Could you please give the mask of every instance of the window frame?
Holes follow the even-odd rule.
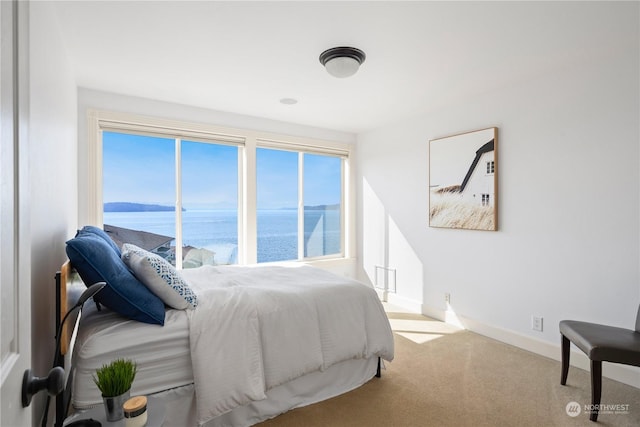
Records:
[[[305,153],[335,156],[342,157],[341,234],[341,252],[337,254],[306,258],[302,257],[292,261],[311,262],[329,259],[342,259],[351,258],[355,252],[355,207],[353,170],[350,165],[353,160],[354,148],[353,144],[276,134],[266,132],[160,118],[127,113],[89,109],[87,113],[88,126],[87,175],[87,187],[86,194],[79,194],[79,212],[84,206],[86,214],[85,223],[99,226],[103,225],[102,133],[106,131],[176,138],[192,141],[234,145],[239,146],[238,166],[238,264],[257,264],[257,209],[256,152],[257,148],[270,148],[298,152],[300,157]]]
[[[347,223],[345,219],[347,210],[345,204],[347,199],[345,195],[349,193],[346,190],[347,175],[348,154],[338,150],[327,150],[323,152],[317,147],[302,147],[298,146],[294,149],[288,144],[280,142],[259,140],[256,149],[256,154],[258,148],[293,152],[297,154],[297,188],[298,192],[297,215],[297,261],[308,261],[338,258],[345,258],[346,238]],[[305,203],[304,184],[305,166],[304,155],[306,154],[319,155],[338,158],[341,160],[341,189],[342,187],[340,202],[340,231],[341,235],[339,252],[335,254],[330,254],[318,256],[304,256],[305,248],[304,244],[305,238]]]
[[[494,175],[495,171],[495,161],[493,160],[488,160],[486,163],[486,175]]]

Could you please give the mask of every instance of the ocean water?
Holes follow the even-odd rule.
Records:
[[[188,210],[182,212],[183,234],[183,245],[207,249],[216,253],[215,259],[218,264],[237,264],[238,233],[237,210]],[[297,234],[297,210],[278,209],[276,210],[258,210],[257,215],[257,256],[258,262],[293,260],[298,259]],[[340,212],[336,210],[306,210],[305,215],[305,224],[304,255],[308,257],[340,253]],[[175,237],[175,213],[171,211],[163,212],[104,212],[104,224]]]

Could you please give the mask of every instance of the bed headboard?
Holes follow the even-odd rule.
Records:
[[[56,275],[56,283],[57,287],[56,294],[56,331],[59,327],[60,323],[70,308],[74,307],[80,296],[86,288],[86,286],[76,271],[72,267],[70,262],[66,261]],[[73,313],[68,318],[60,335],[60,355],[65,355],[69,349],[69,345],[78,319],[77,313]]]
[[[55,329],[58,330],[63,319],[69,309],[73,308],[86,288],[86,286],[78,274],[73,268],[70,261],[66,261],[61,268],[56,274],[56,308]],[[70,367],[63,392],[56,396],[56,414],[54,426],[61,427],[68,413],[71,399],[71,386],[73,378],[73,369]],[[78,315],[77,310],[68,317],[63,329],[60,332],[60,348],[58,354],[55,355],[56,359],[55,364],[64,368],[64,356],[69,350],[70,344],[74,330],[78,322]]]

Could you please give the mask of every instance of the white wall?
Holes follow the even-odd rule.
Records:
[[[56,24],[51,18],[54,14],[50,2],[30,2],[30,119],[29,138],[30,148],[29,163],[31,190],[31,206],[32,308],[32,368],[35,375],[44,376],[51,368],[54,350],[55,287],[54,276],[66,257],[64,242],[74,235],[77,221],[77,173],[76,150],[77,146],[76,123],[76,87],[73,73]],[[34,423],[39,424],[43,408],[45,393],[39,393],[32,402]]]
[[[624,34],[624,39],[610,39],[612,49],[606,57],[596,54],[581,62],[554,72],[428,113],[358,136],[358,167],[359,257],[362,262],[361,279],[374,281],[375,264],[397,269],[397,302],[440,318],[454,314],[469,328],[556,358],[559,354],[558,322],[566,317],[633,328],[640,297],[639,251],[640,211],[640,149],[640,54],[638,5],[629,4],[628,9],[618,9],[621,15],[602,24],[627,27],[610,34]],[[428,140],[491,126],[498,126],[499,219],[497,232],[485,232],[428,228]],[[531,330],[531,315],[544,317],[544,332]],[[634,370],[629,381],[640,388],[640,371]],[[452,312],[445,313],[444,293],[450,293]]]

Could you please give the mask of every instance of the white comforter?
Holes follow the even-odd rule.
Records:
[[[198,296],[198,307],[188,311],[191,353],[199,419],[200,424],[251,401],[264,399],[266,390],[311,372],[324,369],[334,364],[348,359],[378,356],[391,362],[394,353],[392,332],[387,318],[375,291],[369,286],[310,266],[278,267],[203,266],[199,268],[182,270],[183,275]]]

